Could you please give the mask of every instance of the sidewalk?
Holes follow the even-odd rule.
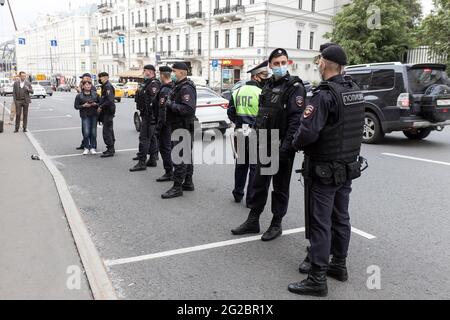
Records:
[[[43,162],[31,160],[31,155],[37,153],[23,132],[13,133],[14,127],[6,120],[4,132],[0,134],[0,299],[92,299],[91,292],[83,270],[77,250],[64,213],[54,182]],[[81,270],[80,289],[69,289],[66,284],[76,284],[73,270]]]

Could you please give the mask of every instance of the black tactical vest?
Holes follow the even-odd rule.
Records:
[[[256,129],[265,129],[269,130],[274,129],[279,129],[279,135],[281,140],[285,135],[287,130],[288,121],[287,116],[287,105],[290,94],[299,86],[303,84],[300,78],[294,76],[290,76],[289,80],[281,81],[274,86],[273,81],[268,82],[264,88],[260,96],[260,100],[258,114],[256,118]]]
[[[352,81],[345,81],[342,83],[324,82],[317,88],[320,90],[329,90],[335,98],[338,108],[338,119],[336,123],[332,124],[327,123],[320,133],[318,141],[311,145],[305,148],[305,154],[310,157],[311,161],[318,162],[328,162],[339,161],[349,163],[356,161],[360,153],[364,124],[364,115],[365,111],[364,100],[364,96],[357,85]]]
[[[144,116],[150,116],[152,113],[152,105],[153,99],[149,96],[151,96],[147,90],[148,90],[149,86],[155,82],[159,82],[159,80],[155,79],[150,80],[147,85],[143,84],[146,85],[136,93],[136,95],[135,100],[137,109],[142,112]]]
[[[168,122],[172,124],[172,128],[187,128],[194,125],[193,124],[195,120],[195,115],[191,117],[187,118],[178,113],[174,113],[167,109],[166,117]],[[170,100],[177,104],[182,104],[181,89],[185,86],[189,86],[193,88],[194,92],[196,92],[196,88],[194,83],[189,79],[181,82],[175,85],[169,95],[169,100]]]

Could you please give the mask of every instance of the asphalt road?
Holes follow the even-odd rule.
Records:
[[[298,273],[298,263],[304,255],[307,244],[302,231],[296,230],[270,243],[264,243],[257,239],[239,243],[222,243],[236,238],[229,231],[244,221],[249,211],[244,205],[234,203],[231,194],[233,183],[233,164],[195,165],[195,192],[186,192],[184,197],[171,200],[162,200],[160,195],[170,187],[170,183],[158,183],[154,180],[163,173],[162,166],[138,173],[131,173],[127,170],[135,163],[131,161],[138,144],[138,135],[132,123],[133,102],[126,99],[119,103],[115,120],[116,150],[126,150],[118,153],[114,158],[102,159],[98,156],[79,156],[75,148],[81,142],[80,119],[73,105],[74,93],[57,93],[52,97],[33,101],[29,119],[29,129],[60,169],[66,180],[102,258],[108,266],[109,275],[120,299],[311,299],[291,294],[287,291],[287,284],[305,278]],[[388,135],[381,145],[364,145],[362,153],[369,161],[369,168],[362,177],[354,182],[350,206],[352,226],[368,234],[353,233],[348,262],[350,278],[347,284],[329,280],[329,299],[450,299],[450,256],[448,252],[450,240],[450,199],[448,192],[450,177],[450,128],[441,132],[433,132],[425,141],[410,141],[400,133]],[[297,175],[293,175],[291,183],[291,198],[288,213],[283,224],[284,231],[303,227],[303,190]],[[380,289],[370,287],[367,283],[373,283],[372,265],[380,269]],[[271,217],[269,200],[261,220],[262,232],[268,227]],[[98,133],[99,151],[104,149],[100,128]],[[431,162],[396,156],[392,154],[437,161]],[[302,157],[299,153],[296,160],[296,168],[300,167]],[[217,246],[191,248],[219,242]],[[139,257],[138,261],[118,260]],[[170,251],[188,247],[186,251]]]

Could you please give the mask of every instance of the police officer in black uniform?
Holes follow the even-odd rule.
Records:
[[[256,130],[264,129],[268,130],[268,150],[273,142],[279,144],[279,169],[275,175],[261,175],[261,169],[265,166],[258,161],[255,179],[253,186],[252,195],[248,202],[248,206],[251,210],[247,219],[241,226],[232,230],[232,234],[238,235],[260,232],[259,218],[264,209],[268,196],[271,181],[273,178],[272,207],[273,218],[269,228],[262,236],[263,241],[273,240],[282,234],[282,220],[287,211],[289,199],[289,189],[293,164],[296,152],[291,145],[293,137],[299,126],[304,104],[306,93],[303,83],[300,78],[291,76],[287,70],[288,64],[288,55],[286,50],[280,48],[273,51],[269,57],[269,67],[273,70],[273,75],[266,84],[261,94],[258,114],[256,118]],[[279,130],[279,141],[271,141],[271,130]]]
[[[104,158],[114,156],[115,152],[114,143],[115,145],[115,138],[113,126],[113,121],[115,114],[116,109],[115,102],[115,90],[109,81],[109,75],[105,72],[101,72],[98,76],[101,87],[101,93],[100,104],[98,109],[99,115],[99,120],[103,125],[103,137],[107,150],[100,156]]]
[[[172,132],[178,129],[186,129],[190,134],[190,149],[180,151],[180,156],[183,157],[184,152],[188,152],[190,160],[185,163],[184,161],[178,162],[173,160],[174,170],[173,176],[174,184],[172,188],[162,195],[162,199],[168,199],[178,197],[183,195],[183,191],[194,191],[194,186],[192,178],[193,172],[192,149],[192,141],[194,133],[194,127],[197,96],[195,84],[187,78],[188,66],[182,62],[177,62],[172,67],[173,71],[177,80],[166,101],[167,117],[167,121],[171,128]],[[183,138],[172,142],[172,149],[180,143],[181,143]]]
[[[166,110],[166,100],[173,87],[173,83],[171,77],[172,70],[168,65],[159,67],[161,86],[154,103],[158,105],[159,113],[158,122],[156,131],[158,136],[159,150],[161,154],[164,169],[166,173],[155,181],[159,182],[164,182],[173,180],[173,165],[171,157],[171,128],[167,121]]]
[[[131,172],[142,171],[147,169],[146,161],[152,139],[154,139],[158,114],[158,106],[153,104],[155,98],[160,88],[160,81],[156,79],[156,68],[152,65],[146,65],[144,68],[144,81],[140,86],[135,96],[136,106],[140,113],[142,120],[141,129],[139,133],[139,151],[137,155],[138,162],[134,167],[130,169]]]
[[[261,63],[247,72],[251,74],[251,80],[246,82],[246,84],[234,92],[230,100],[227,112],[228,117],[232,123],[234,123],[237,130],[241,129],[246,125],[250,128],[254,128],[259,105],[258,101],[262,89],[269,78],[268,67],[268,59]],[[246,202],[248,202],[251,196],[253,183],[256,172],[256,163],[250,163],[249,136],[245,137],[245,154],[239,156],[245,160],[243,161],[236,160],[235,173],[235,185],[232,193],[236,203],[240,203],[244,196],[244,190],[248,174],[248,182],[246,196]]]
[[[305,182],[305,215],[306,235],[310,242],[309,256],[310,266],[307,279],[301,282],[290,284],[288,288],[291,292],[304,295],[326,296],[328,292],[327,285],[327,275],[340,281],[346,281],[348,277],[346,262],[351,232],[350,220],[348,209],[352,180],[360,176],[362,159],[359,155],[361,146],[364,121],[364,97],[356,84],[342,76],[342,67],[347,64],[347,56],[340,46],[333,44],[324,49],[318,61],[319,68],[323,81],[314,92],[309,105],[305,108],[300,127],[294,138],[293,147],[298,150],[304,150],[305,156],[302,172]]]

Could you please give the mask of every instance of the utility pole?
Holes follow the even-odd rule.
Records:
[[[9,9],[13,22],[15,29],[15,31],[18,31],[17,27],[13,13],[10,3],[10,1],[8,0],[7,1]]]
[[[211,60],[211,30],[212,10],[212,0],[209,0],[209,4],[208,21],[208,58],[207,62],[208,74],[208,82],[209,86],[212,86],[211,79],[211,68],[210,64]]]

